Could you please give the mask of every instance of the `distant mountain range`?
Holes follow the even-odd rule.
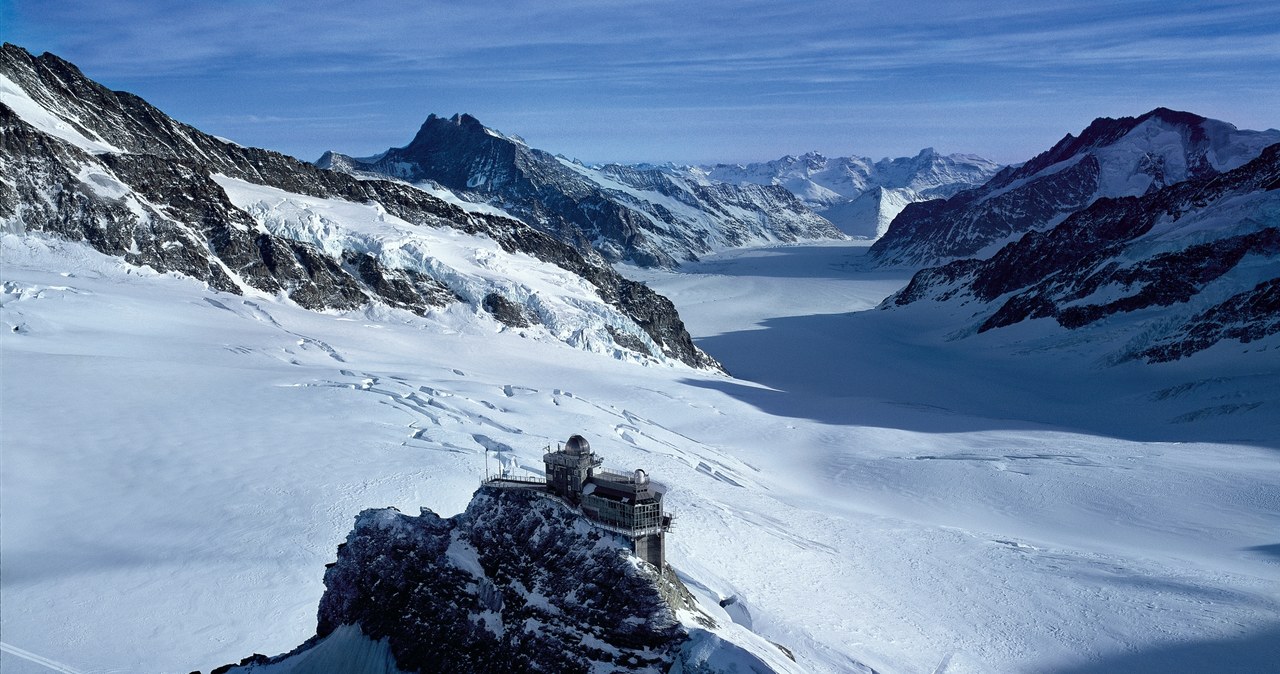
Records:
[[[895,217],[910,203],[948,197],[962,190],[983,184],[1000,170],[1001,166],[975,155],[963,154],[942,155],[927,147],[915,156],[873,161],[868,158],[854,156],[829,158],[814,152],[767,162],[742,165],[722,164],[701,167],[694,172],[712,180],[742,185],[781,185],[794,193],[808,206],[828,219],[848,235],[861,238],[876,239],[884,234]]]
[[[523,140],[485,127],[471,115],[461,114],[446,119],[431,114],[409,144],[363,160],[328,151],[316,165],[357,175],[391,177],[431,189],[436,186],[502,210],[581,250],[595,250],[609,262],[669,267],[719,249],[807,239],[843,238],[838,230],[782,187],[753,185],[737,186],[664,170],[616,165],[589,167],[528,146]]]
[[[1097,119],[1078,138],[1071,135],[1021,167],[1007,169],[983,186],[944,200],[909,206],[871,251],[881,264],[943,264],[918,271],[908,286],[885,301],[882,308],[940,310],[934,322],[951,323],[957,338],[1049,318],[1061,329],[1086,332],[1106,344],[1098,356],[1109,362],[1176,360],[1228,341],[1247,344],[1280,331],[1280,131],[1239,131],[1232,124],[1159,108],[1136,118]]]

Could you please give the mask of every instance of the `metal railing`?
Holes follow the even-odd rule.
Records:
[[[661,524],[654,526],[631,528],[623,527],[606,523],[591,517],[584,514],[585,518],[594,526],[618,534],[632,538],[648,535],[652,535],[661,533],[667,529]]]
[[[494,475],[481,480],[481,484],[485,486],[491,486],[499,488],[527,488],[535,486],[546,486],[546,479],[541,477],[512,475]]]

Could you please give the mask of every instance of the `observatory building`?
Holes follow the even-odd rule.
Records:
[[[665,563],[665,533],[671,528],[672,516],[663,511],[664,487],[650,481],[646,471],[638,469],[628,474],[600,470],[603,460],[594,454],[587,440],[580,435],[575,435],[556,450],[548,447],[544,457],[546,479],[542,481],[500,475],[487,480],[486,484],[497,487],[545,488],[546,492],[559,497],[580,509],[586,518],[596,525],[627,537],[632,543],[635,554],[661,570]]]

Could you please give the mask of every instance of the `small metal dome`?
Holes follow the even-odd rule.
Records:
[[[643,485],[647,484],[649,479],[647,473],[642,469],[636,469],[634,472],[634,483],[638,485]]]
[[[591,449],[587,440],[580,435],[574,435],[569,438],[565,445],[564,452],[575,455],[583,455],[591,453]]]

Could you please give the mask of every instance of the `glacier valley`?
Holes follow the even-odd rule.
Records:
[[[729,251],[671,271],[625,268],[674,300],[696,340],[737,378],[668,361],[619,359],[476,316],[464,303],[419,314],[383,306],[313,312],[263,293],[226,294],[184,276],[134,267],[75,242],[5,233],[2,242],[4,648],[0,658],[4,672],[184,672],[293,648],[314,632],[322,572],[361,509],[384,506],[458,514],[496,462],[537,473],[543,446],[581,432],[617,467],[644,466],[667,483],[679,525],[669,538],[669,560],[692,590],[713,604],[732,597],[732,621],[791,651],[803,672],[844,672],[863,665],[881,672],[1074,672],[1186,670],[1261,671],[1280,659],[1280,472],[1274,372],[1222,372],[1214,349],[1169,365],[1104,366],[1090,360],[1088,345],[1044,347],[1031,326],[940,345],[918,314],[874,311],[910,277],[865,263],[866,241]],[[1276,337],[1215,349],[1276,349]]]

